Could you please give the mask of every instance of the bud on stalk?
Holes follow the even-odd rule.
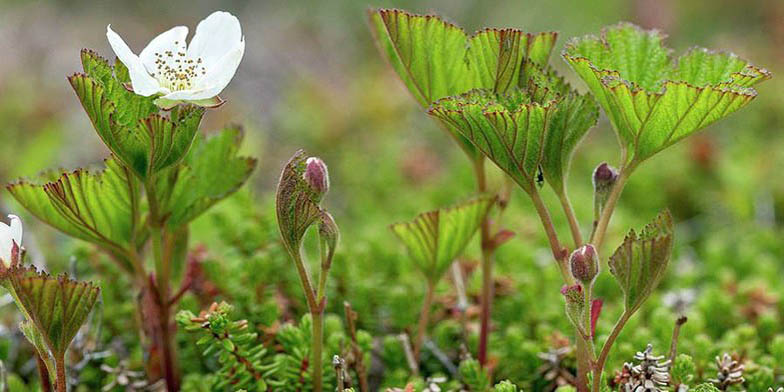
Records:
[[[566,306],[566,313],[569,319],[583,336],[587,336],[583,323],[585,319],[585,294],[581,285],[579,284],[569,286],[564,285],[561,290],[561,294],[564,295]]]
[[[598,220],[601,214],[605,204],[619,175],[617,170],[605,162],[603,162],[594,169],[592,180],[594,188],[594,199],[595,219]]]
[[[307,158],[305,170],[303,176],[313,192],[315,202],[320,202],[329,189],[329,178],[327,166],[320,158],[314,157]]]
[[[590,288],[599,272],[599,260],[596,250],[593,245],[589,244],[582,246],[574,251],[570,257],[570,269],[573,277],[580,282],[586,287]]]

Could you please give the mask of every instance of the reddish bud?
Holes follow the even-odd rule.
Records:
[[[320,158],[314,157],[307,158],[305,170],[303,176],[304,178],[312,190],[315,194],[317,200],[321,200],[327,192],[329,188],[329,178],[327,166]]]
[[[573,252],[570,257],[570,266],[571,272],[574,278],[587,286],[592,285],[594,280],[598,274],[599,270],[599,262],[597,253],[593,245],[588,244],[580,247]]]

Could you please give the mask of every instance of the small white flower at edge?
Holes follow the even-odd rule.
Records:
[[[0,221],[0,260],[6,268],[10,267],[12,260],[12,252],[15,243],[17,247],[21,248],[22,244],[22,238],[23,230],[21,221],[16,215],[7,215],[10,220],[10,225]]]
[[[235,16],[227,12],[216,11],[200,22],[190,43],[186,45],[188,28],[184,26],[177,26],[155,37],[138,55],[134,54],[120,36],[111,29],[111,25],[107,26],[107,38],[113,50],[121,62],[127,67],[131,81],[131,87],[135,93],[144,96],[158,96],[155,102],[160,108],[169,109],[180,103],[190,103],[207,107],[218,107],[224,102],[217,95],[226,87],[233,77],[244,54],[245,44],[239,21]]]

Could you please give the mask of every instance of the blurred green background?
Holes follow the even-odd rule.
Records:
[[[245,56],[234,80],[221,96],[229,102],[206,115],[202,130],[217,129],[227,123],[242,123],[246,132],[245,152],[261,160],[248,188],[199,221],[192,238],[220,261],[228,249],[241,247],[227,240],[226,228],[241,222],[256,229],[231,228],[246,234],[264,226],[273,238],[271,195],[284,161],[301,147],[327,161],[332,188],[325,202],[342,229],[331,308],[338,313],[343,299],[360,301],[360,324],[374,334],[398,331],[412,323],[418,311],[421,284],[406,266],[406,256],[388,229],[389,223],[409,219],[419,212],[456,203],[472,196],[474,185],[470,165],[453,142],[423,113],[375,48],[366,22],[367,7],[395,7],[421,13],[435,12],[470,31],[485,27],[515,27],[530,31],[556,30],[561,34],[550,63],[583,91],[584,87],[559,55],[569,37],[598,33],[602,27],[622,20],[665,31],[676,55],[695,45],[731,51],[771,71],[775,78],[758,86],[759,97],[746,108],[645,163],[629,181],[611,226],[607,248],[617,245],[628,228],[644,225],[662,208],[670,208],[677,222],[676,257],[660,292],[678,293],[681,287],[696,288],[699,301],[686,338],[743,341],[739,326],[760,331],[759,316],[769,317],[769,334],[754,338],[760,353],[770,353],[767,344],[781,329],[784,262],[784,132],[784,77],[784,0],[645,0],[373,1],[76,1],[48,2],[1,0],[0,11],[0,184],[53,167],[73,168],[99,163],[107,154],[64,77],[81,69],[78,52],[85,46],[113,59],[104,31],[109,23],[137,53],[152,37],[174,25],[187,25],[192,31],[200,19],[219,8],[239,16],[247,43]],[[547,333],[537,330],[542,320],[564,327],[556,268],[551,265],[541,227],[525,194],[515,189],[510,208],[500,222],[518,235],[499,251],[498,264],[497,344],[516,335],[509,331],[523,318],[530,328],[519,339],[540,342]],[[618,162],[618,145],[604,116],[577,151],[569,183],[572,200],[585,232],[592,216],[590,171],[601,161]],[[25,217],[25,242],[32,262],[65,271],[72,255],[86,251],[28,215],[1,190],[0,211]],[[278,279],[298,302],[296,277],[284,256],[272,263],[256,262],[245,272]],[[626,353],[641,350],[647,337],[664,345],[672,328],[669,320],[661,326],[633,326]],[[598,292],[617,305],[618,289],[605,273]],[[552,194],[545,192],[562,237],[568,230]],[[640,324],[666,313],[658,297],[639,320]],[[600,325],[606,333],[620,308],[610,306]],[[503,177],[493,168],[492,185],[500,188]],[[472,273],[469,291],[478,292],[478,275]],[[280,311],[286,320],[303,311],[301,302],[294,313]],[[709,349],[699,360],[708,363],[716,349]],[[509,358],[503,347],[496,347],[496,355]],[[445,285],[441,291],[448,302],[451,291]],[[764,302],[750,294],[762,290]],[[94,273],[84,266],[82,273],[90,277]]]

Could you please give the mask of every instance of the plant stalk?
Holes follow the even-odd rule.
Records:
[[[37,366],[41,385],[42,392],[51,392],[52,388],[50,375],[46,364],[39,354],[35,354],[37,362]]]
[[[311,311],[312,319],[312,356],[311,360],[312,368],[313,390],[315,392],[322,392],[322,381],[323,363],[322,359],[323,353],[323,317],[324,309],[315,309]]]
[[[156,273],[156,283],[148,279],[149,285],[155,284],[156,288],[151,287],[153,293],[157,293],[158,317],[157,324],[159,343],[163,358],[161,365],[168,392],[177,392],[180,388],[171,328],[171,304],[169,296],[169,287],[171,270],[172,248],[171,239],[167,237],[163,222],[159,213],[158,201],[155,191],[154,180],[144,185],[147,193],[150,215],[149,221],[151,238],[153,247],[153,254]]]
[[[539,216],[550,244],[552,253],[555,260],[559,267],[559,269],[566,284],[573,284],[574,280],[570,274],[566,259],[568,254],[567,250],[561,245],[556,231],[554,227],[548,210],[535,188],[533,188],[533,191],[529,193],[530,197]]]
[[[601,247],[605,237],[606,231],[617,203],[632,170],[632,166],[624,166],[621,170],[617,180],[612,189],[605,204],[599,219],[590,239],[590,243],[594,245],[597,251],[601,251]]]
[[[583,238],[580,229],[579,223],[577,219],[565,189],[564,189],[557,193],[564,212],[567,218],[575,246],[575,249],[583,245]]]
[[[416,339],[415,339],[413,347],[413,354],[415,363],[418,365],[419,361],[421,348],[423,344],[427,328],[434,295],[435,287],[434,282],[428,281],[427,283],[425,296],[423,301],[423,305],[418,324]]]
[[[67,382],[65,366],[65,362],[64,355],[59,355],[55,359],[56,375],[56,392],[67,392]]]
[[[608,355],[611,348],[624,326],[631,316],[631,312],[625,311],[616,323],[611,333],[603,346],[599,356],[595,364],[593,371],[593,392],[600,392],[601,382],[601,378]]]
[[[490,218],[486,216],[481,223],[480,232],[480,236],[482,257],[481,261],[482,279],[480,326],[480,331],[477,356],[480,366],[484,367],[487,361],[487,351],[489,335],[491,314],[494,291],[493,268],[493,259],[494,249],[491,238]],[[487,185],[486,174],[484,166],[485,158],[482,157],[474,161],[474,166],[478,192],[482,194],[487,192]]]

